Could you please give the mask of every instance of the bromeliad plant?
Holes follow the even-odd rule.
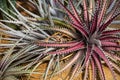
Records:
[[[43,79],[45,80],[52,77],[56,74],[58,74],[62,72],[68,68],[71,70],[69,75],[66,79],[72,80],[75,76],[82,72],[83,76],[82,80],[85,80],[89,78],[89,70],[91,66],[92,72],[92,79],[95,80],[100,76],[99,78],[102,80],[106,80],[105,75],[102,64],[105,63],[108,67],[113,75],[113,79],[116,80],[115,74],[115,70],[119,72],[120,72],[120,64],[119,66],[120,58],[120,53],[119,55],[120,47],[119,41],[120,39],[120,29],[113,28],[109,28],[109,25],[111,25],[113,20],[120,15],[120,0],[82,0],[78,1],[76,0],[74,1],[70,0],[66,1],[62,0],[63,1],[57,0],[50,0],[48,4],[45,3],[45,0],[38,0],[38,2],[33,2],[35,1],[30,0],[33,4],[37,6],[38,10],[39,10],[40,16],[37,15],[31,12],[19,5],[22,9],[26,11],[31,17],[27,17],[22,15],[14,6],[9,0],[10,3],[16,13],[12,13],[18,18],[15,18],[8,14],[3,10],[1,9],[6,15],[7,16],[9,20],[1,20],[1,22],[12,23],[18,25],[16,26],[21,26],[25,29],[23,30],[17,31],[10,28],[6,25],[2,23],[0,23],[0,27],[4,27],[9,31],[3,30],[1,31],[7,33],[12,36],[10,37],[12,38],[7,39],[11,41],[11,45],[2,45],[2,46],[10,48],[14,43],[14,41],[16,41],[21,38],[22,38],[18,45],[16,46],[21,46],[21,48],[16,48],[19,49],[23,48],[28,45],[33,45],[33,49],[29,50],[33,52],[33,55],[37,53],[37,54],[42,55],[36,60],[40,60],[40,63],[38,63],[33,70],[38,66],[38,64],[41,64],[46,62],[47,64],[46,70],[43,74]],[[58,11],[62,16],[62,17],[57,15]],[[32,66],[37,63],[37,61],[35,64],[31,63],[31,67]],[[60,11],[60,6],[62,7]],[[36,59],[32,60],[35,61]],[[64,9],[64,11],[61,10]],[[36,58],[35,55],[34,58]],[[59,6],[54,6],[57,5]],[[32,52],[27,52],[30,53]]]
[[[69,62],[63,69],[58,72],[60,72],[64,70],[73,65],[75,67],[72,73],[72,77],[70,77],[71,80],[74,75],[78,70],[81,66],[80,71],[85,68],[84,73],[84,80],[86,80],[88,76],[89,66],[91,63],[92,67],[93,80],[96,78],[96,67],[97,67],[100,73],[101,77],[102,80],[105,80],[105,75],[103,69],[101,60],[102,61],[104,61],[109,68],[113,76],[114,80],[115,80],[115,76],[114,72],[113,67],[118,70],[119,70],[119,67],[115,63],[120,60],[119,54],[115,53],[118,51],[120,51],[120,46],[118,42],[120,39],[119,34],[120,30],[119,29],[115,30],[111,30],[107,29],[108,27],[111,23],[120,13],[119,11],[120,1],[116,1],[115,4],[114,1],[109,2],[109,4],[108,5],[107,0],[101,1],[103,0],[98,0],[94,2],[96,3],[94,7],[91,4],[93,3],[85,0],[81,2],[83,2],[82,7],[83,8],[82,11],[83,14],[78,14],[78,13],[71,0],[69,0],[69,6],[71,6],[71,11],[68,9],[66,7],[61,1],[57,0],[66,12],[66,13],[69,17],[68,23],[75,29],[76,29],[76,32],[72,32],[72,34],[74,34],[73,40],[69,42],[63,42],[59,43],[55,42],[47,42],[49,43],[43,42],[38,42],[39,47],[40,46],[51,47],[66,47],[62,50],[51,51],[46,54],[60,54],[58,55],[67,54],[74,54],[74,56]],[[91,8],[89,11],[88,6],[92,7]],[[82,56],[82,61],[79,61],[79,58],[80,60]],[[114,4],[112,4],[113,2]]]

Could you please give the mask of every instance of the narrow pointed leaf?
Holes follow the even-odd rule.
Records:
[[[103,47],[104,49],[108,51],[108,50],[115,51],[120,51],[120,47],[116,47],[108,46],[107,47]]]
[[[84,44],[82,42],[72,47],[68,48],[64,50],[60,50],[51,52],[46,53],[48,54],[65,54],[66,52],[66,54],[71,52],[76,51],[79,49],[80,49],[84,48]]]
[[[120,29],[116,30],[111,30],[105,31],[101,34],[106,35],[115,34],[119,34],[120,33]]]
[[[90,32],[93,34],[96,30],[97,26],[96,28],[97,24],[98,15],[98,11],[96,11],[93,19],[92,24],[90,27]]]
[[[104,53],[100,48],[96,46],[94,49],[97,54],[103,59],[109,68],[112,74],[114,80],[116,80],[116,79],[112,66],[107,58]]]
[[[92,56],[91,60],[92,72],[92,80],[95,80],[96,79],[96,75],[97,75],[95,62]]]
[[[116,54],[112,53],[108,51],[105,51],[106,54],[112,58],[117,61],[117,60],[120,61],[120,56]]]
[[[38,46],[51,47],[69,47],[77,45],[79,42],[75,41],[71,42],[65,42],[67,43],[63,42],[65,43],[60,43],[50,42],[46,42],[38,41],[34,43],[38,45]]]
[[[82,53],[78,53],[80,52],[76,53],[76,54],[69,62],[66,66],[59,71],[57,72],[59,73],[70,67],[72,66],[70,65],[73,65],[78,59]]]
[[[65,10],[71,19],[72,19],[73,23],[77,24],[81,24],[80,23],[74,15],[60,2],[62,1],[57,0],[60,4]]]
[[[89,74],[88,70],[89,72],[89,65],[90,61],[87,61],[85,67],[85,71],[83,80],[87,80]]]
[[[111,24],[112,21],[119,15],[120,15],[120,13],[119,13],[116,15],[108,21],[102,25],[100,27],[100,31],[101,31],[105,30],[108,25]]]
[[[105,12],[106,12],[107,6],[107,0],[103,0],[103,4],[102,9],[99,14],[99,18],[97,24],[97,25],[99,28],[102,20],[103,20]]]
[[[101,61],[98,59],[100,59],[96,54],[95,52],[93,55],[92,55],[97,65],[102,77],[102,80],[106,80],[105,77],[105,76],[102,66]]]
[[[83,0],[83,5],[84,15],[84,19],[86,22],[88,27],[89,18],[87,6],[87,4],[86,0]]]
[[[82,22],[74,6],[71,0],[70,0],[70,4],[74,13],[75,16],[80,23],[81,26],[82,24]]]
[[[84,67],[90,58],[92,53],[92,46],[89,46],[88,44],[87,48],[86,55],[84,63],[85,64],[83,65]]]
[[[86,30],[84,28],[73,23],[70,24],[77,29],[79,31],[87,38],[88,34]]]
[[[120,38],[118,37],[110,36],[108,36],[104,37],[102,39],[102,36],[100,40],[103,41],[111,41],[120,40]]]
[[[109,46],[120,47],[120,45],[116,42],[105,41],[101,41],[102,46]]]

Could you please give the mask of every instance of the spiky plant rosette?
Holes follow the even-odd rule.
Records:
[[[1,47],[5,47],[9,48],[14,45],[16,41],[21,40],[16,46],[15,51],[16,51],[30,45],[30,50],[26,51],[26,55],[30,54],[34,55],[33,59],[29,61],[34,61],[26,67],[28,68],[32,65],[37,64],[33,70],[40,64],[47,62],[47,66],[43,74],[43,76],[44,80],[46,80],[48,76],[50,78],[56,74],[58,74],[69,68],[70,68],[70,73],[69,75],[66,79],[72,80],[74,77],[82,72],[83,75],[83,79],[85,80],[89,78],[89,70],[91,66],[92,72],[92,79],[94,80],[98,78],[99,75],[101,80],[106,80],[105,75],[102,64],[104,63],[107,65],[110,70],[114,80],[116,80],[115,74],[114,70],[120,72],[119,67],[120,57],[119,53],[120,49],[119,39],[120,41],[120,29],[113,28],[109,28],[109,26],[116,17],[120,14],[119,8],[120,6],[120,0],[89,0],[91,1],[86,0],[74,1],[70,0],[66,1],[62,0],[63,1],[57,0],[53,0],[47,1],[51,4],[47,4],[44,0],[38,0],[38,2],[34,1],[29,1],[34,4],[33,5],[37,7],[40,14],[35,14],[31,12],[19,5],[18,6],[27,12],[31,17],[25,16],[20,13],[11,2],[10,0],[9,1],[9,2],[15,11],[16,12],[11,12],[17,17],[14,17],[8,14],[2,9],[0,10],[4,13],[5,13],[8,20],[1,20],[1,22],[15,24],[18,28],[19,26],[21,30],[14,30],[8,26],[2,23],[0,23],[0,27],[5,28],[7,29],[1,31],[8,34],[12,37],[8,38],[2,38],[5,39],[9,40],[12,42],[9,44],[1,44]],[[37,60],[37,62],[33,62]],[[60,15],[56,14],[59,13]]]
[[[120,13],[119,9],[120,5],[120,1],[114,1],[100,0],[96,0],[95,3],[95,7],[91,6],[92,2],[88,2],[87,0],[83,0],[81,5],[82,7],[82,14],[78,14],[77,10],[76,9],[73,4],[72,0],[69,0],[69,3],[68,3],[71,8],[72,9],[68,9],[60,0],[57,0],[66,12],[69,17],[70,20],[68,21],[71,26],[76,29],[76,34],[78,35],[74,40],[76,44],[71,46],[68,43],[69,48],[67,48],[63,50],[51,52],[48,53],[51,54],[67,54],[76,51],[75,55],[72,59],[62,70],[66,69],[67,68],[72,65],[76,66],[75,67],[73,71],[71,76],[73,76],[78,70],[81,71],[84,69],[84,75],[83,79],[85,80],[88,78],[89,66],[90,64],[92,68],[92,75],[93,80],[95,80],[96,76],[96,67],[97,67],[100,74],[102,80],[106,80],[105,75],[103,70],[102,61],[106,62],[105,63],[109,68],[113,76],[113,80],[117,79],[115,78],[114,69],[120,70],[116,63],[120,61],[120,54],[115,52],[120,51],[120,45],[118,42],[120,39],[119,35],[120,29],[113,30],[109,30],[108,27],[111,23]],[[78,63],[81,56],[83,60],[83,62]],[[113,5],[114,2],[114,7]],[[80,69],[78,68],[81,67]],[[89,7],[90,6],[92,7]]]

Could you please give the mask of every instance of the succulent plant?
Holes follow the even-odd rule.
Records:
[[[5,29],[0,31],[10,35],[10,37],[8,38],[2,38],[2,39],[11,41],[7,44],[1,44],[0,47],[3,47],[10,48],[15,45],[15,47],[12,52],[17,54],[16,62],[14,62],[15,67],[16,66],[20,64],[17,64],[17,60],[20,58],[20,62],[28,61],[30,63],[24,68],[28,70],[32,67],[33,69],[30,74],[32,74],[32,73],[35,69],[39,65],[43,63],[47,63],[47,66],[43,74],[43,79],[45,80],[54,76],[55,75],[60,73],[69,68],[70,68],[70,72],[69,75],[64,79],[72,80],[77,75],[81,73],[83,75],[82,79],[85,80],[89,78],[89,70],[91,66],[92,72],[92,79],[95,80],[100,76],[99,78],[102,80],[106,80],[105,74],[103,68],[103,63],[107,65],[110,70],[113,76],[113,79],[116,80],[115,74],[115,70],[119,72],[120,74],[120,69],[119,71],[120,65],[118,64],[120,61],[120,46],[119,42],[120,38],[120,29],[114,28],[110,28],[109,25],[119,23],[119,21],[114,21],[114,19],[120,15],[120,0],[108,0],[110,1],[104,0],[74,0],[76,1],[68,0],[49,0],[41,0],[35,1],[31,0],[29,1],[35,5],[37,7],[39,14],[36,14],[29,11],[18,4],[18,6],[22,9],[26,11],[30,17],[22,15],[9,0],[9,2],[14,10],[15,10],[15,12],[11,12],[17,17],[14,17],[8,14],[2,9],[0,9],[1,11],[5,13],[8,18],[8,20],[0,20],[0,27]],[[1,22],[14,24],[19,27],[20,27],[21,30],[15,30],[4,24]]]

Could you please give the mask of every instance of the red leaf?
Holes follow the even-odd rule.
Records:
[[[105,76],[102,66],[100,59],[96,54],[95,52],[92,56],[93,56],[93,58],[95,61],[101,74],[102,78],[102,80],[106,80],[105,77]]]
[[[84,43],[80,42],[80,43],[72,47],[68,48],[64,50],[60,50],[51,52],[46,53],[48,54],[63,54],[73,52],[78,50],[82,48],[84,48]]]
[[[89,61],[87,61],[85,65],[85,70],[84,79],[82,80],[87,80],[88,76],[89,72],[88,74],[89,68]]]
[[[120,40],[120,38],[119,37],[109,36],[104,36],[106,37],[101,37],[100,40],[103,41],[111,41]]]
[[[97,23],[98,15],[98,11],[96,11],[93,19],[92,24],[90,27],[90,31],[92,35],[96,30],[97,28]]]
[[[120,13],[119,13],[116,15],[108,21],[102,25],[100,27],[99,31],[101,32],[106,29],[106,27],[110,24],[111,24],[112,21],[119,15],[120,15]]]
[[[86,32],[84,28],[73,23],[71,23],[72,26],[82,33],[82,35],[86,37],[87,39],[88,37],[88,35],[87,30]]]
[[[83,67],[85,64],[86,66],[86,64],[90,58],[92,53],[92,46],[88,45],[87,48],[85,59]]]
[[[120,45],[116,42],[105,41],[101,41],[102,46],[109,46],[120,47]]]
[[[78,25],[80,25],[81,24],[75,16],[60,2],[62,1],[57,0],[67,13],[72,20],[73,22],[74,23]]]
[[[113,79],[116,80],[116,78],[114,74],[114,72],[111,65],[109,61],[105,55],[105,54],[102,50],[102,49],[97,46],[95,46],[94,49],[97,54],[102,58],[109,68],[113,76]]]
[[[120,33],[120,29],[116,30],[111,30],[105,31],[101,34],[106,35],[108,35],[113,34],[111,35]]]
[[[96,78],[96,73],[97,75],[96,69],[96,65],[94,60],[92,56],[91,60],[92,72],[92,80],[95,80]]]
[[[82,26],[82,21],[79,16],[71,0],[70,1],[70,6],[71,6],[75,16]]]
[[[89,17],[87,7],[87,5],[86,0],[83,0],[83,5],[84,15],[84,19],[86,22],[88,27]]]
[[[120,47],[116,47],[108,46],[107,47],[103,47],[105,50],[110,51],[108,50],[115,51],[120,51]]]
[[[105,11],[106,13],[107,5],[107,0],[103,0],[102,3],[103,1],[102,9],[99,14],[99,18],[97,24],[98,27],[100,27],[100,25],[104,17]]]

